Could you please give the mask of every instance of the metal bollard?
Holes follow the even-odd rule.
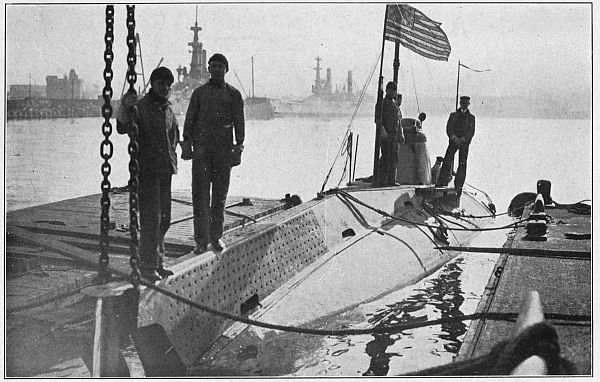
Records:
[[[95,324],[91,374],[93,378],[104,377],[129,377],[130,373],[120,351],[119,345],[123,339],[137,327],[137,311],[139,295],[139,291],[134,289],[129,282],[112,282],[102,285],[90,286],[82,290],[83,294],[97,298],[95,314]]]
[[[537,183],[537,193],[542,195],[544,203],[546,206],[553,207],[554,203],[551,197],[551,182],[547,180],[538,180]]]
[[[545,212],[545,205],[544,200],[542,194],[538,194],[534,203],[533,211],[528,218],[526,229],[527,233],[525,237],[526,240],[535,241],[547,241],[547,220]]]

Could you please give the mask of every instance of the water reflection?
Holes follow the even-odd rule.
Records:
[[[414,294],[402,301],[389,305],[370,315],[368,322],[378,327],[396,324],[401,324],[433,319],[454,317],[463,314],[460,309],[464,301],[460,277],[463,270],[460,265],[464,262],[464,258],[458,258],[453,262],[446,264],[438,274],[436,278],[429,280],[427,288],[415,290]],[[404,335],[411,334],[402,332],[398,334],[373,334],[374,339],[366,344],[366,352],[371,358],[369,368],[362,376],[386,376],[389,370],[390,359],[395,356],[403,356],[399,353],[387,352],[388,348]],[[441,324],[442,333],[438,335],[444,342],[444,348],[448,353],[457,354],[462,343],[459,339],[467,330],[466,324],[462,322]],[[433,312],[440,315],[435,317],[419,314],[424,312],[426,308],[433,308]]]

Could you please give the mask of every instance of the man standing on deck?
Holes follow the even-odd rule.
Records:
[[[449,143],[444,157],[443,162],[436,185],[436,187],[445,187],[450,182],[453,162],[456,151],[459,150],[459,162],[454,183],[456,189],[461,191],[464,184],[466,176],[468,151],[470,144],[475,132],[475,116],[471,114],[468,108],[470,104],[470,97],[466,96],[460,96],[460,108],[456,111],[450,114],[446,129],[449,139]]]
[[[170,226],[171,216],[171,176],[177,172],[177,160],[176,149],[180,134],[177,120],[168,100],[171,86],[174,81],[171,71],[165,67],[159,67],[152,72],[150,77],[151,89],[138,103],[136,93],[126,93],[123,97],[117,116],[117,132],[121,134],[129,133],[134,120],[138,126],[139,166],[139,185],[138,189],[140,224],[140,265],[142,277],[154,282],[172,275],[173,272],[163,267],[163,258],[165,254],[164,237]],[[134,112],[133,106],[137,106],[137,112]]]
[[[380,137],[381,157],[379,163],[378,177],[379,185],[383,187],[396,185],[396,169],[398,160],[397,139],[399,131],[399,109],[396,103],[396,97],[397,85],[393,82],[388,82],[386,86],[386,92],[383,101],[383,107],[378,103],[376,107],[376,123],[379,127],[380,131]]]
[[[228,61],[224,55],[218,53],[209,58],[208,69],[211,75],[209,82],[193,91],[184,122],[182,149],[182,159],[187,160],[192,159],[192,188],[194,223],[194,234],[196,245],[193,252],[197,254],[207,250],[209,243],[214,251],[223,251],[224,245],[221,239],[224,228],[224,211],[230,180],[231,167],[239,164],[239,158],[244,146],[245,128],[243,100],[240,92],[224,81],[225,74],[228,70]],[[236,144],[232,143],[234,134]]]

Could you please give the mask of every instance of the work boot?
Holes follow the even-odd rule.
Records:
[[[220,239],[216,240],[211,240],[211,244],[213,251],[219,252],[223,251],[225,246],[224,242]]]
[[[150,282],[155,283],[161,280],[162,279],[157,270],[153,269],[141,269],[140,274],[141,272],[141,277]]]
[[[165,269],[163,265],[161,265],[156,269],[156,273],[157,273],[162,277],[160,278],[165,279],[169,277],[170,276],[174,275],[174,272],[170,270],[166,269]]]

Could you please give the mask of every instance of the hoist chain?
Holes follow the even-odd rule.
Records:
[[[140,271],[139,243],[138,236],[139,229],[138,218],[138,204],[139,168],[138,155],[139,149],[137,140],[138,136],[137,117],[134,114],[129,131],[130,142],[128,148],[130,156],[129,168],[130,174],[129,186],[130,190],[130,231],[131,239],[130,248],[131,254],[130,261],[130,265],[132,269],[131,276],[131,281],[136,289],[139,285],[141,276]],[[128,31],[127,40],[128,51],[127,60],[128,67],[127,74],[127,81],[129,85],[128,93],[136,94],[134,87],[137,78],[137,74],[135,69],[136,61],[135,15],[135,5],[127,5],[127,17],[126,22]],[[137,107],[132,111],[127,111],[137,114]]]
[[[102,283],[107,283],[109,274],[107,270],[109,262],[109,257],[108,252],[109,242],[110,216],[109,218],[110,200],[109,194],[111,186],[108,178],[111,172],[111,167],[109,161],[113,154],[113,145],[110,139],[112,128],[110,121],[113,111],[111,104],[111,100],[113,93],[111,82],[113,77],[112,64],[114,56],[112,48],[114,37],[113,31],[114,23],[114,6],[106,5],[106,16],[105,49],[104,54],[105,68],[103,74],[105,85],[103,89],[103,95],[104,103],[101,109],[104,120],[102,127],[102,132],[105,138],[101,143],[100,152],[101,156],[104,161],[101,167],[103,178],[101,185],[102,194],[101,199],[101,214],[100,241],[99,278]]]

